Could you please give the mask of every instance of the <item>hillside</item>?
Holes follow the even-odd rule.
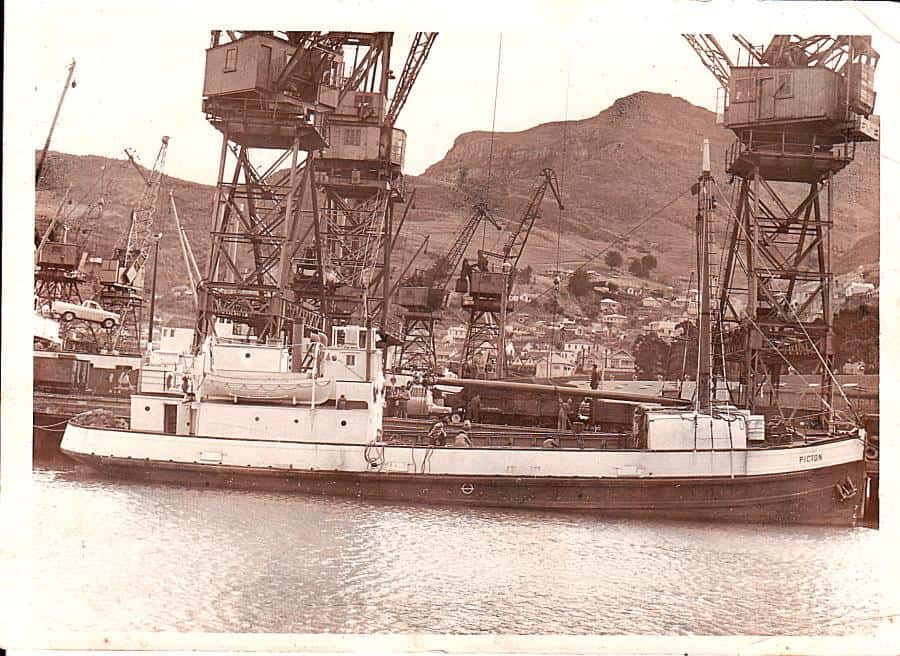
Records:
[[[595,116],[583,120],[543,124],[521,132],[496,134],[491,152],[491,134],[482,131],[461,134],[446,155],[420,176],[410,176],[408,182],[419,190],[400,239],[397,272],[427,234],[431,241],[420,266],[443,253],[471,209],[471,200],[485,193],[490,165],[489,198],[504,226],[518,219],[542,167],[553,167],[559,178],[566,210],[560,213],[548,192],[540,217],[522,259],[539,271],[555,266],[558,257],[564,267],[573,268],[670,202],[669,206],[625,240],[613,246],[628,260],[651,252],[659,263],[653,278],[662,282],[689,275],[694,261],[693,225],[696,201],[687,191],[698,175],[701,140],[710,138],[713,173],[727,196],[733,190],[723,172],[725,150],[732,141],[731,133],[716,125],[714,113],[669,95],[641,92],[621,99]],[[46,174],[36,197],[36,221],[39,228],[46,225],[70,186],[74,217],[102,195],[105,201],[102,222],[87,237],[91,253],[106,254],[124,237],[131,206],[139,196],[143,182],[127,161],[51,152]],[[863,265],[879,262],[879,157],[877,145],[857,148],[857,160],[835,178],[835,268],[838,273]],[[213,187],[165,177],[156,224],[164,235],[160,249],[160,308],[170,318],[189,325],[191,314],[189,297],[174,294],[172,289],[185,284],[186,276],[169,208],[168,193],[171,188],[201,270],[207,258]],[[507,233],[488,228],[474,238],[470,250],[498,248]],[[605,268],[602,256],[588,266],[599,271]],[[534,291],[548,283],[543,278]]]
[[[670,95],[642,92],[621,99],[592,118],[564,123],[547,123],[521,132],[495,134],[491,161],[491,134],[484,132],[462,133],[442,160],[429,167],[419,181],[420,187],[435,182],[453,185],[463,178],[486,181],[490,162],[493,184],[505,215],[514,214],[523,203],[531,181],[545,165],[554,168],[559,175],[566,207],[561,219],[554,205],[545,198],[544,215],[525,257],[529,262],[555,262],[557,226],[562,225],[562,259],[575,261],[596,251],[669,202],[696,181],[700,162],[700,146],[704,138],[710,139],[713,173],[727,196],[733,192],[723,171],[725,152],[734,139],[731,132],[715,124],[715,114]],[[840,271],[865,262],[877,262],[879,222],[878,147],[859,146],[856,160],[835,178],[835,267]],[[683,273],[693,258],[693,220],[696,203],[688,193],[638,231],[621,250],[628,259],[650,249],[659,261],[659,273],[664,279]]]

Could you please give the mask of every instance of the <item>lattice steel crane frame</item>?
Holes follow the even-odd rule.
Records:
[[[769,121],[772,125],[731,127],[738,139],[726,153],[726,171],[738,184],[730,209],[725,255],[720,271],[720,295],[713,308],[715,331],[714,377],[736,374],[742,385],[738,402],[754,411],[774,401],[787,360],[798,369],[815,365],[819,375],[821,425],[829,428],[834,421],[833,356],[833,275],[831,257],[834,176],[854,159],[856,140],[869,139],[854,127],[858,115],[849,95],[851,63],[874,67],[879,59],[868,37],[776,35],[765,49],[753,46],[745,37],[734,35],[758,68],[749,70],[824,68],[836,73],[847,86],[842,115],[830,121],[800,123]],[[718,64],[729,60],[713,35],[683,35],[720,84],[727,89],[731,83],[731,69]],[[792,193],[802,200],[791,202]],[[745,298],[744,308],[736,299]]]

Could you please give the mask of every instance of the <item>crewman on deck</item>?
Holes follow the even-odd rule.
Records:
[[[558,402],[559,406],[558,413],[558,430],[563,431],[568,430],[569,424],[569,406],[568,401],[563,401],[562,397],[558,397]]]
[[[407,412],[408,402],[410,398],[410,392],[408,388],[402,386],[398,388],[397,395],[397,417],[404,419],[408,418]]]
[[[390,385],[387,390],[386,399],[386,417],[394,417],[397,413],[397,382],[396,377],[392,376],[390,380]]]
[[[431,428],[427,436],[428,443],[433,446],[446,446],[447,436],[443,422],[437,421]]]
[[[466,413],[469,420],[476,423],[480,423],[480,415],[481,401],[480,394],[477,393],[469,399],[466,408]]]
[[[453,445],[455,447],[467,447],[471,448],[473,445],[471,438],[469,435],[471,431],[471,422],[467,420],[463,423],[462,429],[455,435]]]
[[[592,368],[590,380],[590,389],[594,390],[598,389],[600,380],[600,374],[596,364],[594,364]]]

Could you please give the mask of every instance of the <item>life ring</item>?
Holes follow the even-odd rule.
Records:
[[[463,495],[467,496],[472,494],[474,490],[474,485],[468,482],[461,485],[460,489]]]
[[[872,461],[877,460],[879,456],[879,450],[875,445],[870,445],[865,448],[865,459]]]

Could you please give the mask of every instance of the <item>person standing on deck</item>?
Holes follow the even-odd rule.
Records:
[[[477,393],[469,399],[466,409],[466,414],[469,420],[475,423],[480,423],[480,411],[481,403],[480,394]]]
[[[408,402],[410,398],[410,393],[408,387],[401,387],[397,390],[397,417],[404,419],[408,418],[407,411]]]
[[[427,441],[429,445],[436,446],[446,446],[447,435],[442,422],[438,421],[431,428],[427,436]]]
[[[396,377],[392,376],[390,380],[390,385],[388,388],[386,396],[386,417],[395,417],[397,413],[398,398],[397,400],[397,382]]]
[[[558,412],[558,430],[561,431],[568,430],[569,418],[569,409],[568,402],[564,402],[560,396],[558,400],[559,407]]]
[[[462,430],[455,435],[453,445],[455,447],[466,447],[471,448],[473,445],[470,435],[471,429],[471,422],[467,420],[463,422]]]
[[[599,385],[600,377],[599,371],[595,363],[592,368],[590,380],[590,389],[594,390],[598,389]]]

